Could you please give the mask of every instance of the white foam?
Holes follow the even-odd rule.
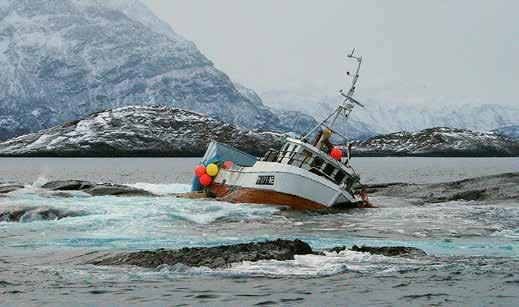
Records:
[[[519,229],[504,229],[506,230],[496,231],[490,235],[496,237],[503,237],[510,238],[519,239]]]
[[[347,250],[339,253],[331,252],[325,252],[325,255],[296,255],[294,260],[283,261],[269,260],[254,262],[246,262],[234,264],[225,271],[250,275],[273,276],[299,276],[312,277],[333,275],[348,271],[355,272],[364,272],[383,273],[389,270],[398,271],[403,267],[408,267],[417,263],[413,260],[387,257],[379,255],[372,255],[368,253],[355,252]]]
[[[44,176],[39,176],[32,184],[31,186],[33,187],[37,187],[38,188],[49,182],[49,180]]]
[[[223,218],[227,218],[243,220],[257,219],[262,217],[269,216],[278,211],[278,209],[274,207],[263,206],[259,205],[239,204],[232,204],[220,201],[206,200],[179,200],[179,203],[174,210],[168,214],[199,224],[209,224]]]
[[[155,194],[162,195],[181,193],[186,193],[191,191],[191,185],[185,184],[174,183],[170,184],[158,184],[146,183],[140,182],[142,183],[127,184],[125,185],[132,187],[142,189],[151,192]]]

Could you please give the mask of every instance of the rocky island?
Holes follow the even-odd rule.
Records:
[[[152,156],[172,157],[185,156],[201,156],[205,151],[208,143],[213,139],[225,143],[252,154],[261,155],[271,147],[281,147],[284,134],[269,132],[251,131],[232,124],[225,123],[203,114],[171,107],[145,106],[130,106],[98,112],[76,120],[34,133],[15,138],[0,144],[0,156],[11,156],[84,157],[119,157]]]
[[[497,132],[489,132],[441,127],[422,130],[418,132],[398,132],[374,137],[365,141],[355,142],[353,147],[355,156],[418,156],[441,157],[504,157],[519,156],[519,141],[515,140]]]

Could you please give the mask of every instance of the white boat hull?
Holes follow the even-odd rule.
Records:
[[[246,202],[284,205],[298,209],[321,208],[331,207],[339,204],[352,203],[356,199],[347,191],[342,189],[337,185],[317,175],[295,166],[271,162],[258,161],[251,167],[238,167],[227,170],[222,169],[215,178],[211,189],[217,197],[236,202]]]

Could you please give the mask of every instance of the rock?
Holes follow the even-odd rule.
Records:
[[[58,191],[71,191],[83,190],[91,188],[97,184],[95,184],[90,182],[77,180],[68,180],[64,181],[55,181],[49,182],[41,186],[42,188],[47,189]]]
[[[489,201],[513,199],[519,199],[519,173],[507,173],[503,174],[486,176],[450,182],[430,184],[399,184],[377,185],[366,185],[366,189],[376,195],[401,197],[422,199],[427,202],[443,202],[459,200],[474,201],[484,200]]]
[[[108,195],[117,196],[155,196],[155,194],[145,190],[127,186],[122,185],[108,184],[99,184],[83,191],[93,196],[104,196]]]
[[[0,183],[0,194],[4,194],[8,193],[24,188],[24,186],[19,184],[13,183]]]
[[[102,265],[133,265],[150,268],[154,268],[165,264],[171,266],[177,264],[181,264],[192,267],[224,268],[230,266],[230,264],[245,261],[274,260],[284,261],[285,260],[293,260],[295,255],[313,254],[313,252],[310,246],[305,242],[298,240],[283,240],[279,239],[275,241],[269,241],[257,243],[250,243],[213,247],[185,248],[178,250],[168,250],[144,251],[129,253],[125,253],[92,262],[89,264]]]
[[[364,141],[356,142],[353,145],[353,156],[431,156],[460,157],[464,156],[473,157],[504,157],[519,156],[519,141],[515,140],[497,132],[485,132],[451,128],[439,127],[427,129],[417,132],[400,132],[377,136]]]
[[[251,131],[231,124],[227,124],[205,115],[176,108],[151,106],[143,107],[132,106],[99,112],[66,124],[19,137],[0,144],[0,156],[42,156],[65,157],[168,156],[202,156],[211,140],[222,142],[246,152],[257,155],[262,155],[271,148],[278,148],[282,146],[285,135],[276,133]]]
[[[345,246],[339,246],[332,248],[325,251],[339,253],[342,251],[348,250],[349,249]],[[318,253],[323,255],[325,254],[323,253]]]
[[[86,213],[47,207],[2,207],[0,210],[0,222],[27,222],[39,220],[58,220],[69,217],[73,217],[82,216]]]
[[[427,256],[426,252],[420,249],[412,247],[399,246],[383,247],[376,247],[360,246],[355,245],[350,248],[351,251],[362,252],[367,252],[372,254],[376,254],[383,255],[389,257],[405,255],[408,256]]]
[[[250,243],[231,245],[212,247],[184,248],[177,250],[167,250],[161,249],[154,251],[143,251],[110,255],[103,254],[89,261],[88,264],[101,265],[134,265],[149,268],[156,268],[162,265],[173,266],[179,264],[191,267],[207,267],[212,269],[229,267],[233,263],[237,263],[245,261],[276,260],[280,261],[293,260],[295,255],[306,255],[311,254],[324,255],[324,252],[314,252],[308,244],[299,240],[285,240],[279,239],[275,241],[269,241],[257,243]],[[427,254],[418,248],[398,246],[394,247],[369,247],[365,246],[359,247],[355,245],[349,250],[361,252],[366,252],[388,256],[423,256]],[[347,249],[345,246],[333,248],[327,251],[340,252]]]
[[[326,250],[330,252],[334,252],[338,253],[345,250],[349,250],[357,252],[361,252],[374,254],[378,254],[390,257],[406,255],[407,256],[423,256],[427,255],[426,252],[420,249],[412,247],[399,246],[381,247],[377,247],[361,246],[353,245],[350,249],[345,246],[336,247]]]
[[[76,180],[68,180],[64,181],[55,181],[49,182],[43,185],[42,188],[57,191],[82,191],[89,194],[93,196],[105,196],[109,195],[116,196],[155,196],[155,194],[145,190],[128,186],[115,184],[98,184],[86,181]]]

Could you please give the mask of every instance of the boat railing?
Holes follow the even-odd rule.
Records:
[[[330,163],[315,153],[293,150],[280,150],[270,149],[264,156],[261,161],[286,164],[305,169],[319,176],[323,177],[336,184],[340,185],[344,183],[347,189],[350,189],[353,184],[357,181],[356,176],[351,174],[336,164],[342,165],[339,163]]]

